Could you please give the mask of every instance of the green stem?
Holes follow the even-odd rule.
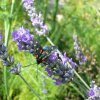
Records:
[[[4,43],[7,48],[9,39],[10,34],[11,24],[11,19],[13,11],[14,5],[14,0],[12,0],[12,2],[10,14],[10,19],[7,14],[6,18],[4,20],[5,34],[5,43]],[[8,98],[6,99],[9,100],[8,93],[7,79],[7,69],[5,65],[4,67],[4,86],[5,86],[4,99]],[[5,4],[6,3],[8,2],[5,0]],[[5,8],[5,10],[6,10],[6,9]]]
[[[4,98],[5,100],[8,96],[8,92],[7,79],[7,70],[5,65],[4,67],[4,85],[5,87]],[[5,26],[5,46],[9,45],[8,44],[8,34],[9,34],[8,30],[9,26],[7,22],[9,21],[6,19],[5,20],[4,24]]]
[[[5,89],[4,96],[4,100],[6,100],[8,93],[7,80],[7,78],[6,71],[7,73],[6,66],[4,66],[4,85]]]
[[[44,5],[45,3],[45,7],[44,18],[44,24],[46,22],[48,10],[48,0],[45,0]]]
[[[14,19],[13,24],[15,24],[18,17],[18,13],[20,12],[22,5],[22,0],[18,6],[17,10],[15,14],[15,17],[12,19]]]
[[[58,12],[58,10],[59,0],[55,0],[55,5],[54,9],[55,7],[54,11],[52,24],[52,28],[51,33],[55,30],[56,24],[56,16]]]
[[[12,4],[10,12],[10,17],[12,17],[14,6],[15,0],[12,0]]]
[[[33,88],[31,86],[24,78],[21,74],[18,74],[19,76],[25,83],[29,88],[39,99],[40,100],[41,100],[40,95],[39,97],[39,93],[38,95]]]
[[[22,67],[29,67],[29,66],[37,64],[38,63],[33,63],[35,64],[30,64]]]
[[[86,89],[90,89],[90,88],[85,81],[81,78],[79,74],[74,70],[75,75],[79,78],[82,83],[88,88]],[[46,37],[47,39],[50,43],[50,44],[54,46],[54,44],[50,39],[49,37]],[[63,57],[63,56],[59,50],[58,51],[57,49],[58,53],[60,53],[61,57]],[[68,64],[70,67],[72,66],[68,63]]]
[[[91,89],[90,88],[85,81],[81,78],[79,74],[74,70],[75,75],[79,78],[81,82],[85,85],[87,89]]]
[[[80,91],[74,84],[70,83],[70,84],[73,88],[74,89],[84,98],[85,98],[85,97],[81,91],[80,93]]]
[[[46,38],[52,46],[55,46],[53,42],[51,41],[49,37],[45,36]]]
[[[76,71],[74,70],[75,75],[79,78],[81,82],[85,85],[87,89],[91,89],[90,88],[87,84]],[[70,64],[68,63],[66,64],[68,64],[70,68],[72,68]]]

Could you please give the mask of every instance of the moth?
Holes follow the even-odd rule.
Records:
[[[48,46],[42,47],[38,41],[36,40],[34,40],[33,43],[33,49],[34,49],[32,53],[36,58],[37,64],[43,63],[50,55],[51,54],[56,51],[54,50],[57,50],[57,47],[55,46]]]

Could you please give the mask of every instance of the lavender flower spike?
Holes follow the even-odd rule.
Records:
[[[53,62],[56,61],[57,61],[58,57],[57,52],[52,53],[49,57],[49,60]]]
[[[4,45],[2,40],[3,38],[2,34],[0,34],[0,57],[2,60],[3,65],[7,67],[11,66],[14,62],[14,58],[9,56],[8,51],[8,50]]]
[[[72,61],[72,58],[67,57],[65,52],[64,55],[62,59],[63,64],[66,65],[68,62],[70,64],[72,68],[74,68],[78,65],[76,63]]]
[[[34,6],[34,0],[22,0],[23,4],[24,7],[28,14],[28,16],[29,16],[33,26],[34,26],[36,34],[40,35],[39,36],[47,34],[49,30],[48,29],[47,24],[46,26],[43,22],[42,15],[40,12],[38,14]]]
[[[19,63],[13,66],[16,66],[12,68],[11,68],[9,72],[13,74],[14,74],[18,75],[21,71],[21,66],[23,66]]]
[[[33,39],[33,35],[31,35],[29,30],[22,27],[20,28],[16,31],[13,32],[12,35],[14,39],[14,41],[22,42],[29,43],[31,43],[29,42]]]
[[[95,81],[92,81],[91,83],[91,87],[89,91],[88,92],[88,97],[89,95],[88,100],[100,100],[100,87],[98,87],[95,83]]]
[[[12,34],[14,41],[18,42],[17,46],[19,47],[19,50],[26,50],[30,48],[28,47],[32,42],[34,38],[34,35],[30,34],[30,31],[29,30],[24,28],[25,27],[22,27],[20,28],[12,33]]]
[[[2,43],[3,37],[1,33],[0,34],[0,46]]]
[[[87,61],[87,59],[84,55],[80,47],[80,44],[77,38],[77,35],[75,35],[73,36],[74,42],[74,46],[76,57],[79,61],[79,64],[82,65],[86,63]]]
[[[47,66],[45,70],[47,71],[49,77],[53,77],[51,78],[56,82],[54,82],[56,85],[60,85],[68,82],[73,78],[74,72],[74,68],[75,68],[77,64],[76,63],[72,61],[73,60],[69,58],[65,55],[67,54],[65,52],[64,55],[61,59],[60,57],[58,53],[59,52],[55,52],[51,54],[46,61],[45,65]],[[71,67],[69,67],[67,63],[70,63]]]

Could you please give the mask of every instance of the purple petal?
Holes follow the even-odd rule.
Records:
[[[49,57],[49,60],[52,61],[56,61],[58,59],[57,52],[52,53]]]
[[[0,44],[2,44],[3,37],[1,33],[0,34]]]
[[[12,35],[14,39],[14,41],[19,41],[20,39],[20,33],[19,35],[17,31],[14,31],[12,34]]]
[[[30,43],[31,40],[32,42],[33,36],[34,35],[28,34],[23,34],[22,37],[22,42],[26,43]]]
[[[61,85],[62,83],[62,81],[58,79],[54,79],[56,80],[55,84],[57,85]]]
[[[95,94],[93,90],[91,89],[89,92],[89,96],[94,96]]]
[[[44,69],[48,72],[48,76],[51,77],[53,74],[53,72],[48,68]]]

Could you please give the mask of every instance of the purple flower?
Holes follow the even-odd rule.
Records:
[[[24,45],[24,44],[19,42],[18,44],[17,42],[18,49],[21,50],[28,50],[26,49],[26,45]]]
[[[30,41],[32,41],[34,36],[30,34],[23,34],[22,37],[22,42],[26,43],[30,43]]]
[[[49,57],[49,59],[51,62],[56,61],[57,61],[58,57],[57,52],[52,53]]]
[[[56,76],[62,76],[63,75],[63,71],[59,68],[56,68],[54,72],[52,73]]]
[[[48,72],[48,76],[50,77],[54,74],[53,73],[48,67],[44,70]]]
[[[64,55],[62,59],[63,64],[65,65],[68,61],[69,59],[66,55],[66,53],[64,53]]]
[[[76,63],[72,61],[72,57],[71,60],[70,58],[68,62],[71,64],[72,68],[78,67],[77,66],[77,64]]]
[[[40,35],[38,36],[45,35],[47,32],[48,34],[48,29],[47,25],[41,25],[39,29],[38,27],[35,28],[36,34]]]
[[[22,65],[19,63],[14,66],[16,67],[11,68],[9,72],[13,74],[14,74],[18,75],[21,71],[21,69]]]
[[[12,34],[12,35],[14,39],[14,41],[19,41],[20,37],[20,36],[17,31],[14,31]]]
[[[22,27],[20,28],[16,31],[13,32],[12,35],[14,39],[14,41],[21,42],[23,42],[27,44],[31,42],[33,40],[34,36],[30,34],[29,30]]]
[[[35,12],[33,17],[31,17],[32,25],[35,27],[39,27],[43,25],[43,20],[41,19],[42,15],[40,12],[38,16]]]
[[[33,40],[34,42],[34,35],[30,34],[30,31],[29,30],[24,28],[25,27],[22,27],[20,28],[16,31],[13,32],[12,35],[14,39],[14,41],[18,42],[17,45],[20,51],[21,50],[28,50],[32,49],[34,45]]]
[[[55,80],[55,84],[59,86],[59,85],[63,84],[62,81],[63,80],[57,79],[53,79]]]
[[[87,61],[87,59],[84,55],[81,49],[80,44],[78,40],[77,35],[75,35],[73,36],[74,42],[74,46],[76,57],[79,61],[79,64],[82,65],[86,63]]]
[[[22,0],[22,1],[24,5],[24,7],[27,7],[28,5],[32,5],[34,1],[35,0]]]
[[[91,87],[89,91],[88,92],[88,97],[89,95],[88,99],[91,100],[100,100],[100,87],[97,86],[93,80],[91,83]]]
[[[74,69],[69,68],[67,72],[66,72],[64,76],[65,80],[65,82],[66,82],[70,81],[73,77],[74,73]]]
[[[0,34],[0,44],[2,44],[3,37],[1,33]]]
[[[0,40],[4,39],[3,38],[2,33],[0,33]]]
[[[14,61],[14,58],[12,57],[8,54],[8,50],[3,43],[1,44],[0,45],[0,57],[4,66],[8,67],[12,65],[13,65]],[[2,38],[2,37],[1,36],[1,38]]]
[[[59,55],[58,52],[53,52],[55,53],[52,53],[46,61],[45,63],[47,64],[43,64],[47,66],[46,71],[48,72],[48,76],[52,77],[50,76],[52,76],[53,80],[55,80],[55,84],[58,85],[60,85],[68,82],[73,78],[74,72],[74,68],[78,65],[76,63],[71,60],[73,59],[68,58],[66,55],[66,53],[63,54],[65,55],[61,57],[60,53]],[[69,67],[69,63],[71,66],[72,67]]]
[[[27,34],[28,30],[27,30],[22,27],[20,28],[16,31],[13,32],[12,35],[14,39],[14,41],[22,41],[22,36],[23,34]]]
[[[49,31],[47,25],[46,26],[43,22],[42,15],[40,12],[38,14],[34,6],[34,0],[23,0],[23,5],[26,10],[28,14],[28,16],[29,16],[33,26],[34,26],[36,34],[40,35],[39,36],[47,34]]]
[[[66,55],[66,53],[64,53],[64,55],[62,59],[63,64],[66,65],[66,63],[69,63],[70,64],[72,68],[74,68],[78,65],[76,63],[72,61],[72,58],[68,58]]]
[[[83,55],[80,55],[80,59],[81,59],[79,62],[80,65],[82,65],[86,63],[87,62],[87,58]]]
[[[88,95],[93,97],[95,94],[93,90],[91,88],[88,94]]]

